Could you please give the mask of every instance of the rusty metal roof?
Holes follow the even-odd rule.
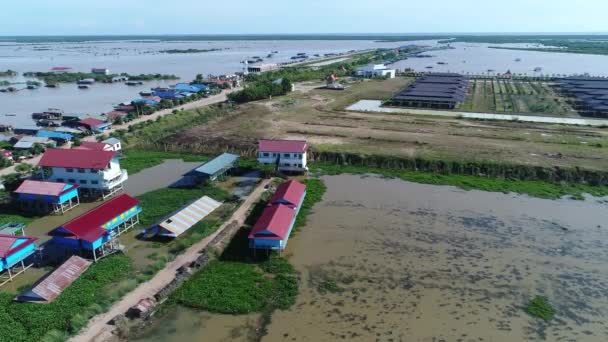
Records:
[[[81,276],[81,275],[91,264],[91,262],[78,256],[72,256],[57,269],[45,277],[31,289],[24,292],[17,297],[17,301],[22,301],[42,303],[50,303],[77,279]]]
[[[193,202],[187,206],[181,209],[170,217],[159,224],[160,227],[170,232],[170,235],[176,237],[180,235],[203,219],[213,211],[223,204],[207,196],[204,196]]]

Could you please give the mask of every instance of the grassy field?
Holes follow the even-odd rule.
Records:
[[[132,149],[128,149],[123,152],[123,155],[120,161],[121,167],[127,170],[130,174],[134,174],[142,170],[162,164],[166,159],[180,159],[186,162],[204,162],[209,160],[209,157],[200,155],[195,155],[187,153],[178,153],[155,151],[151,151]]]
[[[472,80],[469,92],[464,103],[457,109],[463,111],[499,113],[513,113],[522,114],[578,117],[578,114],[568,105],[564,99],[557,95],[547,82],[527,81],[497,79],[492,80]]]
[[[50,304],[36,304],[20,303],[13,301],[14,295],[7,293],[0,293],[0,341],[5,342],[30,341],[57,341],[64,340],[71,334],[76,332],[83,327],[91,316],[104,311],[115,301],[138,284],[128,279],[132,276],[132,269],[129,259],[121,253],[104,259],[97,263],[90,266],[87,271]]]

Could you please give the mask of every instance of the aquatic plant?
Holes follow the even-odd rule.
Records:
[[[524,310],[530,315],[536,317],[540,318],[547,322],[551,320],[555,316],[556,312],[554,308],[550,303],[546,297],[537,295],[528,303]]]

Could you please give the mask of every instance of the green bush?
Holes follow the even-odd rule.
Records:
[[[103,259],[89,267],[87,271],[50,304],[21,303],[13,301],[14,294],[0,293],[0,342],[35,341],[55,341],[65,339],[68,333],[75,333],[84,326],[92,315],[100,312],[100,304],[106,300],[108,287],[130,277],[132,269],[130,261],[126,255],[118,254]]]
[[[546,297],[540,296],[536,296],[526,305],[525,310],[529,315],[540,318],[548,322],[555,316],[556,312],[552,305],[551,305]]]

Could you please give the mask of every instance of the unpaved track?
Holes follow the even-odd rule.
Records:
[[[183,253],[177,256],[176,259],[169,263],[150,280],[139,285],[136,289],[124,296],[121,300],[117,302],[105,313],[96,316],[91,319],[86,327],[82,329],[80,333],[69,340],[71,342],[85,342],[94,341],[98,342],[105,341],[112,337],[113,326],[107,324],[111,319],[120,314],[124,314],[129,308],[135,305],[141,300],[145,298],[152,297],[159,291],[170,283],[175,277],[177,270],[182,266],[196,260],[200,256],[200,251],[204,248],[232,222],[236,221],[239,225],[243,224],[249,210],[257,201],[264,191],[264,187],[269,183],[269,180],[263,180],[235,212],[230,219],[225,222],[216,232],[192,246]]]

